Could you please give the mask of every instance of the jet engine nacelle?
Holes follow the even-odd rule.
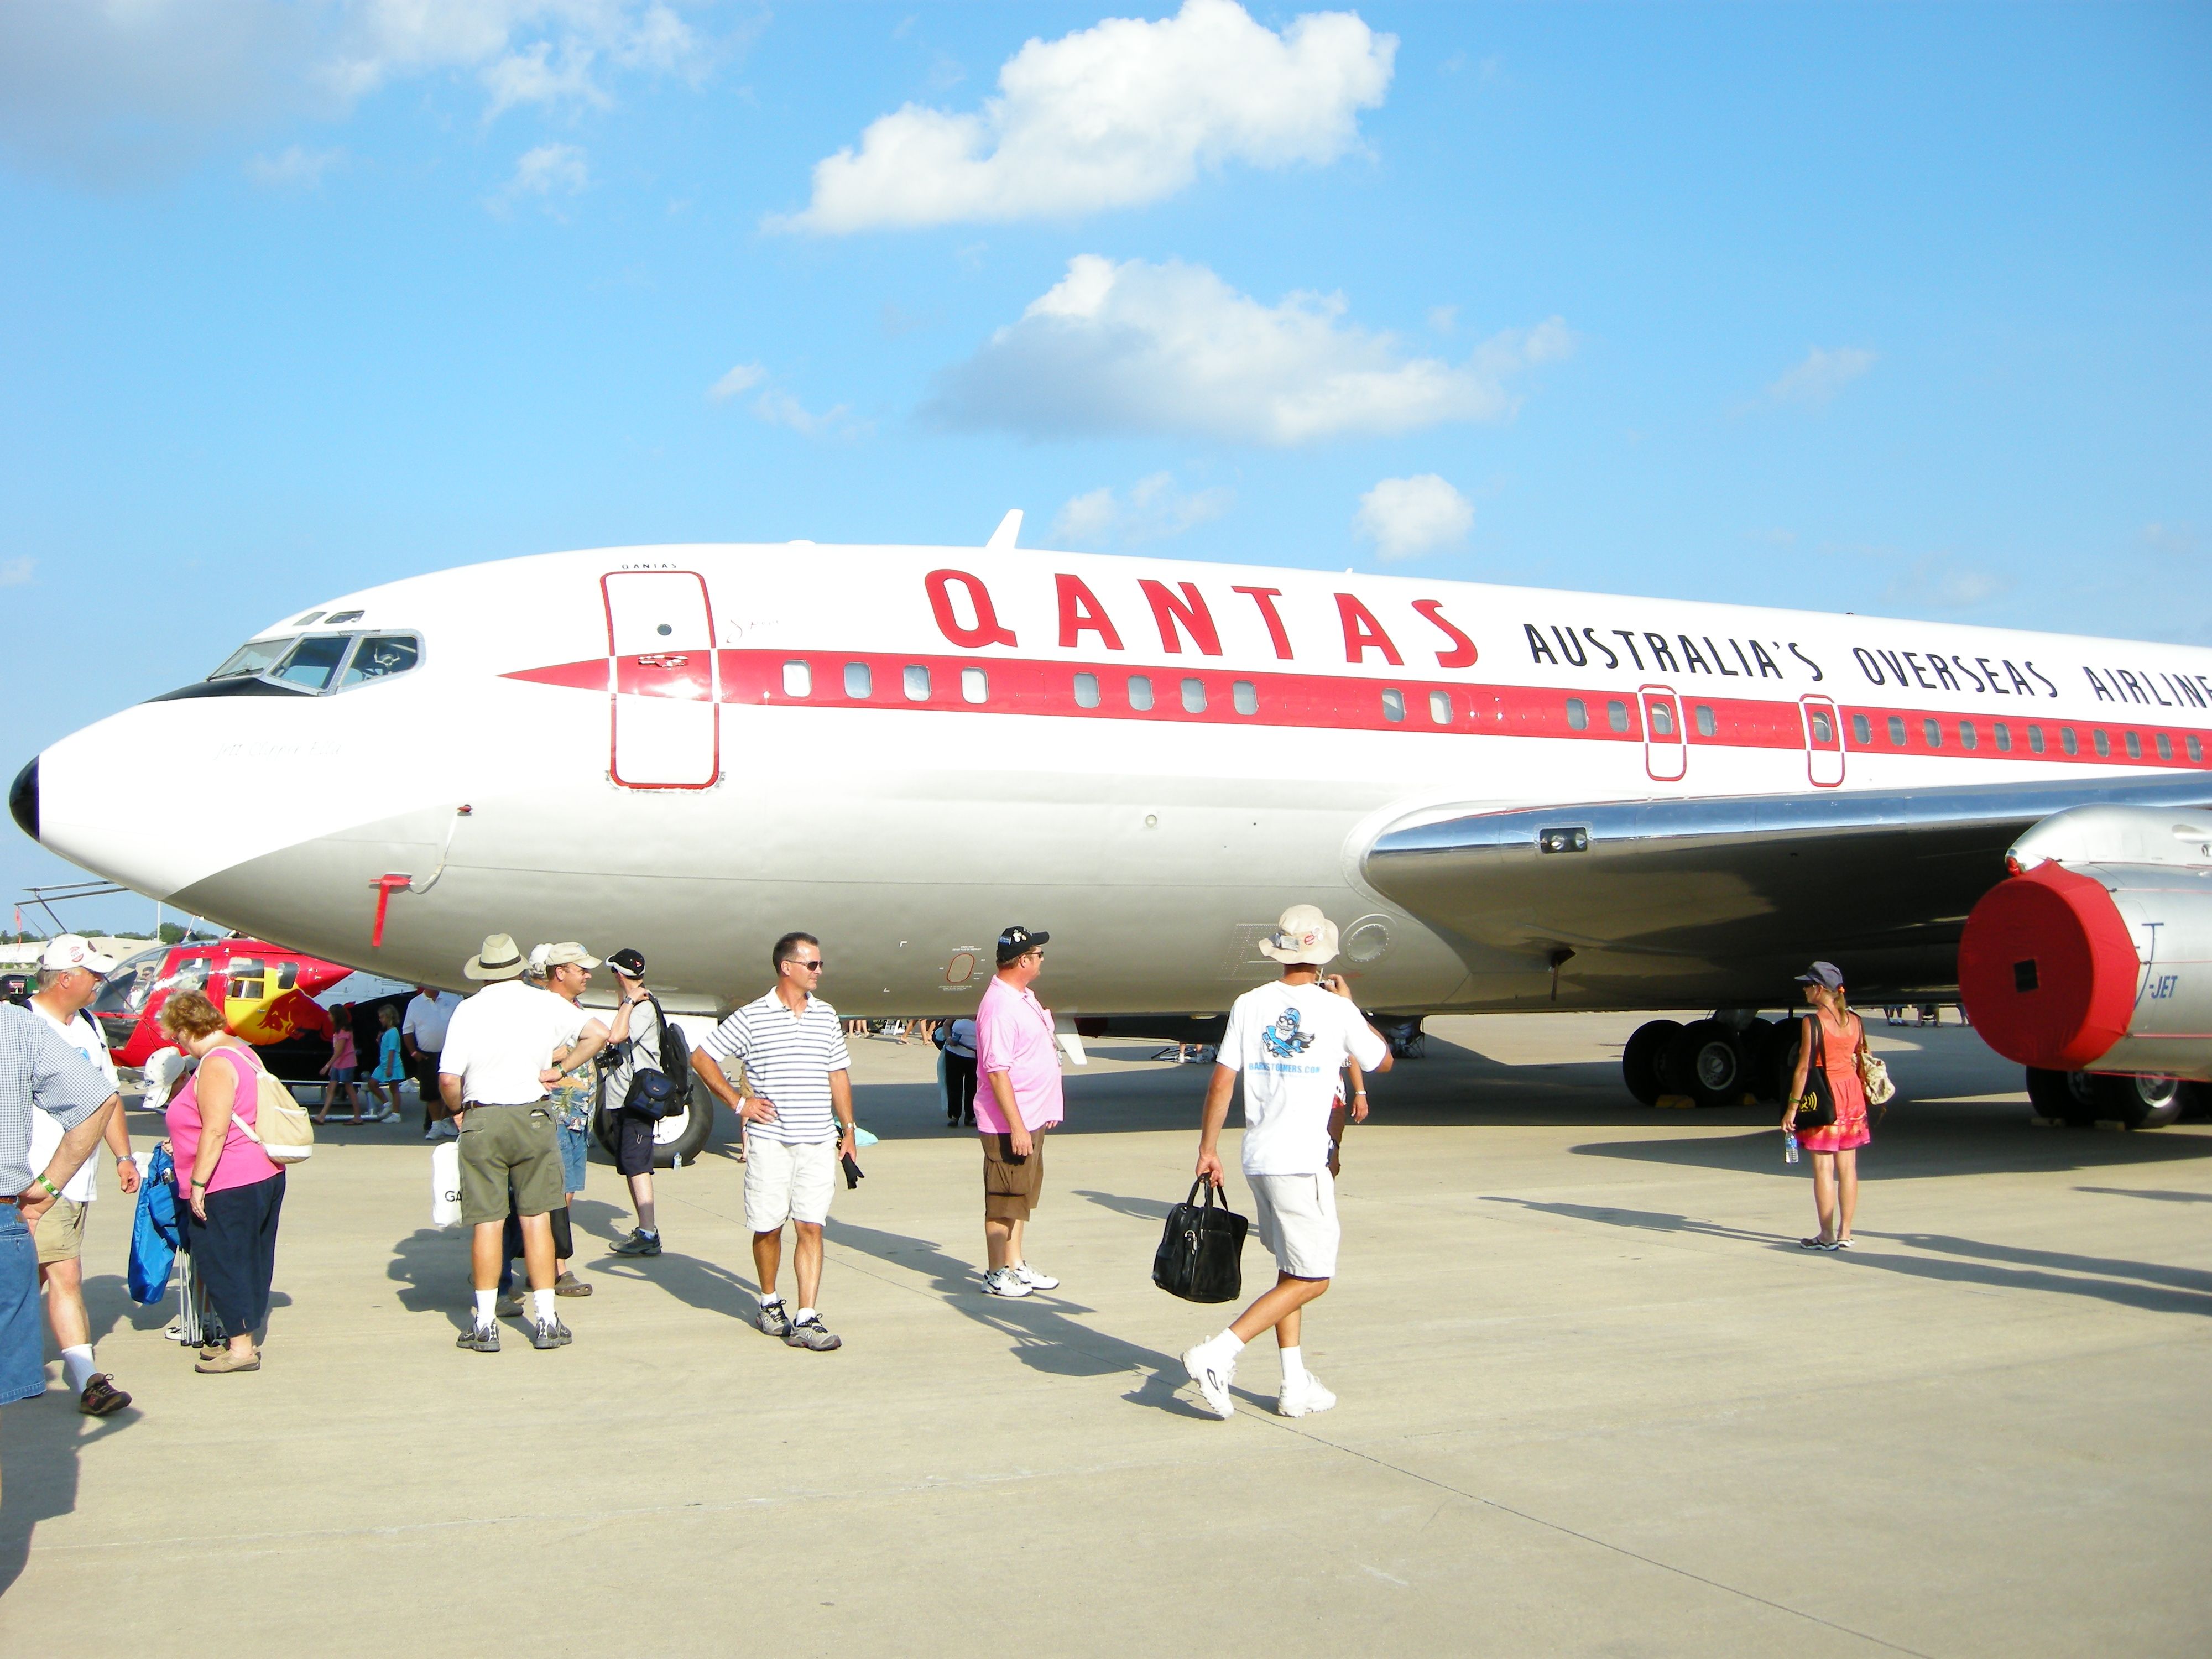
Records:
[[[1968,917],[1959,951],[1960,997],[1975,1027],[1995,1050],[2032,1068],[2212,1079],[2212,816],[2149,808],[2090,806],[2053,815],[2021,836],[2007,858],[2014,873],[1984,896]]]

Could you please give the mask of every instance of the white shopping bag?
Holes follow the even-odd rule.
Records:
[[[459,1141],[454,1139],[441,1139],[434,1147],[431,1156],[432,1194],[431,1221],[434,1226],[443,1228],[457,1226],[462,1222]]]

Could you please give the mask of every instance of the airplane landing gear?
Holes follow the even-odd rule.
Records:
[[[1674,1020],[1653,1020],[1637,1029],[1624,1047],[1622,1062],[1624,1084],[1632,1096],[1644,1106],[1655,1106],[1664,1090],[1659,1071],[1659,1056],[1684,1027]]]
[[[2089,1127],[2100,1121],[2116,1121],[2130,1129],[2160,1129],[2178,1121],[2191,1103],[2191,1085],[2172,1078],[2061,1072],[2032,1067],[2027,1069],[2027,1090],[2037,1114],[2075,1127]]]

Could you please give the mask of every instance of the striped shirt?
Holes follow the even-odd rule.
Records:
[[[850,1071],[850,1060],[840,1023],[831,1005],[810,995],[803,1013],[795,1017],[773,991],[736,1010],[709,1035],[702,1046],[717,1058],[742,1060],[754,1094],[774,1103],[775,1118],[750,1124],[750,1134],[786,1144],[813,1144],[838,1138],[829,1082],[831,1073]]]
[[[15,1195],[33,1183],[30,1152],[33,1110],[44,1112],[66,1130],[77,1127],[115,1093],[115,1086],[41,1018],[21,1007],[0,1003],[0,1194]]]

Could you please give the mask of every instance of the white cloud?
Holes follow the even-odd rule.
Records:
[[[1472,502],[1447,480],[1433,473],[1382,480],[1362,497],[1353,523],[1359,535],[1376,543],[1377,556],[1385,560],[1408,558],[1463,542],[1473,527],[1474,511]]]
[[[711,401],[724,402],[762,383],[766,378],[767,371],[757,362],[734,366],[708,389],[707,395]]]
[[[1803,359],[1765,388],[1765,395],[1771,403],[1816,406],[1826,404],[1847,384],[1868,374],[1877,359],[1873,350],[1853,347],[1839,348],[1832,351],[1813,346]]]
[[[1171,472],[1160,471],[1137,481],[1122,496],[1107,486],[1073,497],[1061,509],[1051,527],[1050,537],[1059,545],[1077,548],[1133,545],[1167,538],[1224,515],[1235,503],[1235,491],[1218,486],[1191,491],[1182,490]]]
[[[1157,21],[1116,18],[1049,42],[1033,38],[1000,70],[999,93],[976,113],[955,113],[911,104],[869,125],[856,151],[844,149],[816,165],[811,204],[799,214],[768,220],[769,227],[826,233],[1073,216],[1158,201],[1190,185],[1200,168],[1237,161],[1264,167],[1332,162],[1358,142],[1357,112],[1383,101],[1398,42],[1346,11],[1304,14],[1277,34],[1230,0],[1188,0],[1176,15]]]
[[[966,362],[945,373],[927,413],[951,426],[1006,428],[1035,435],[1174,432],[1284,446],[1340,434],[1401,432],[1446,422],[1510,418],[1518,405],[1507,381],[1525,368],[1568,355],[1574,338],[1559,318],[1492,337],[1462,362],[1406,356],[1393,336],[1345,323],[1342,297],[1298,292],[1271,307],[1233,289],[1206,266],[1112,261],[1088,253],[1070,260],[1066,276]]]
[[[346,153],[341,149],[312,150],[294,143],[275,155],[256,155],[246,162],[246,173],[256,184],[270,188],[314,188],[319,185],[323,173],[343,161]]]
[[[2195,526],[2186,523],[2151,522],[2144,526],[2141,538],[2146,544],[2161,552],[2185,556],[2195,554],[2201,547],[2201,538]]]
[[[520,156],[504,192],[509,198],[532,195],[546,198],[556,194],[577,194],[587,187],[589,179],[585,150],[577,146],[561,143],[548,143],[533,147]]]
[[[753,404],[755,416],[767,424],[786,427],[808,437],[843,439],[860,436],[872,429],[872,423],[854,418],[848,405],[839,404],[817,415],[808,410],[792,394],[774,389],[764,392]]]
[[[35,560],[27,556],[0,562],[0,588],[25,586],[33,582]]]
[[[1946,554],[1934,553],[1922,556],[1887,586],[1883,603],[1898,607],[1947,611],[1972,610],[2010,591],[2013,579],[2003,574],[1960,562]]]
[[[667,0],[100,0],[0,3],[0,147],[18,161],[106,188],[143,183],[187,167],[222,134],[252,131],[286,116],[338,119],[361,98],[401,80],[453,74],[471,76],[485,93],[487,118],[516,105],[605,105],[612,74],[677,74],[696,81],[714,52]]]

